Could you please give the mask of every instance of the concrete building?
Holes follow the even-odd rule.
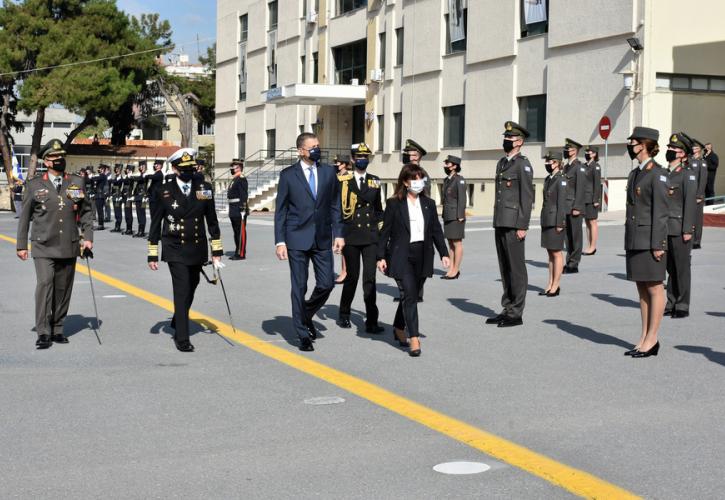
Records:
[[[45,144],[52,139],[57,138],[63,141],[78,124],[82,122],[83,117],[71,112],[64,108],[54,106],[46,109],[41,145]],[[27,172],[28,167],[30,163],[30,154],[34,129],[35,113],[28,115],[22,112],[18,114],[17,120],[25,127],[22,133],[13,132],[13,137],[15,141],[13,148],[16,157],[23,173]]]
[[[392,183],[400,169],[400,149],[406,138],[413,138],[429,151],[422,165],[440,181],[442,160],[449,154],[463,157],[463,174],[470,182],[471,213],[490,214],[493,204],[492,180],[497,159],[501,156],[501,134],[504,120],[514,119],[533,132],[523,152],[532,160],[538,185],[545,175],[541,157],[547,149],[560,149],[566,137],[600,146],[604,165],[604,142],[598,135],[598,122],[605,114],[613,121],[606,164],[610,209],[624,207],[624,179],[632,165],[625,152],[625,139],[636,124],[659,128],[664,145],[672,130],[682,130],[725,151],[725,32],[725,1],[701,0],[688,9],[673,0],[407,0],[217,0],[217,71],[216,166],[226,168],[233,157],[249,157],[262,170],[277,172],[279,160],[301,131],[316,131],[323,147],[335,152],[363,139],[376,152],[369,170]],[[725,171],[718,181],[718,193],[725,193]],[[658,161],[664,164],[664,149]]]

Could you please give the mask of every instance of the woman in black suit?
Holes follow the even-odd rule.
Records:
[[[560,279],[562,274],[564,263],[562,250],[564,245],[566,214],[566,186],[567,182],[561,171],[561,156],[556,157],[550,153],[545,158],[545,167],[548,175],[544,182],[543,199],[540,222],[541,228],[541,246],[548,251],[548,264],[549,276],[547,286],[539,295],[551,297],[559,296],[560,290]]]
[[[400,292],[400,299],[394,322],[394,335],[401,346],[410,346],[409,355],[415,357],[421,355],[418,324],[418,297],[422,283],[433,274],[434,245],[439,252],[444,269],[449,267],[448,251],[437,214],[435,202],[424,194],[426,175],[419,165],[405,164],[400,173],[394,196],[387,200],[383,224],[378,245],[378,269],[395,279]],[[405,333],[407,327],[410,344],[406,341]]]

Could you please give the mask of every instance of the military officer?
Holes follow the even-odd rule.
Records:
[[[363,291],[366,312],[365,325],[366,332],[376,334],[385,331],[378,323],[379,312],[376,303],[376,258],[379,228],[382,223],[383,215],[380,178],[367,172],[371,151],[365,143],[352,144],[351,151],[353,171],[343,176],[339,176],[341,196],[345,245],[343,252],[348,275],[344,281],[339,310],[338,327],[351,328],[350,316],[352,303],[357,287],[360,271],[360,263],[362,259]]]
[[[601,174],[601,168],[599,164],[599,147],[590,145],[585,147],[585,166],[586,170],[585,174],[585,208],[584,215],[587,232],[587,250],[583,252],[583,255],[594,255],[596,252],[598,237],[598,224],[597,220],[601,204],[602,191]]]
[[[689,168],[695,175],[697,179],[697,186],[696,207],[697,213],[696,224],[696,228],[693,239],[693,249],[700,249],[703,229],[704,216],[705,194],[707,183],[707,162],[703,159],[704,145],[701,141],[688,136],[692,143],[692,153],[689,160]]]
[[[519,152],[525,140],[530,134],[523,126],[508,120],[505,124],[503,147],[505,154],[498,162],[496,168],[496,193],[493,224],[495,233],[495,241],[503,288],[502,303],[503,309],[501,313],[486,320],[486,324],[496,324],[500,327],[510,327],[524,324],[522,319],[528,282],[528,278],[525,261],[525,239],[529,226],[531,212],[534,200],[533,170],[528,159]]]
[[[107,193],[108,193],[107,188],[108,178],[106,174],[106,166],[102,164],[98,166],[98,172],[92,179],[95,186],[95,204],[97,224],[96,230],[105,230],[105,208]]]
[[[158,192],[164,181],[164,175],[162,171],[164,163],[164,161],[158,159],[153,162],[153,172],[149,177],[148,197],[151,217],[153,217],[153,214],[158,204]]]
[[[106,177],[106,182],[104,192],[105,199],[104,214],[104,223],[107,223],[111,221],[111,167],[107,165],[104,165],[103,172]]]
[[[161,260],[168,263],[172,279],[174,310],[171,327],[175,329],[174,340],[177,350],[184,352],[193,352],[194,348],[189,339],[189,313],[200,278],[203,264],[208,261],[208,246],[206,230],[208,224],[213,266],[219,267],[223,250],[211,184],[198,179],[195,174],[196,162],[194,158],[195,152],[192,148],[182,148],[167,159],[176,173],[159,189],[158,206],[152,217],[148,241],[148,265],[154,271],[158,270],[159,252],[159,240],[162,247]]]
[[[249,209],[248,204],[248,181],[243,175],[243,159],[233,159],[231,163],[230,171],[233,177],[232,183],[230,185],[227,192],[227,199],[229,207],[229,217],[233,228],[235,244],[235,253],[229,260],[242,260],[246,259],[247,234],[246,226]]]
[[[123,200],[122,191],[123,187],[122,164],[115,164],[113,178],[111,182],[111,197],[113,204],[115,224],[114,229],[109,232],[121,233],[121,228],[123,217]]]
[[[32,255],[36,270],[37,282],[35,294],[35,323],[38,336],[36,343],[37,349],[48,349],[53,343],[66,344],[70,341],[63,334],[63,326],[70,302],[74,279],[76,259],[81,253],[81,249],[89,251],[93,248],[93,209],[86,195],[84,182],[82,177],[65,173],[66,161],[62,141],[53,139],[43,147],[39,154],[47,168],[47,172],[28,181],[17,232],[17,255],[22,260],[28,260],[28,233],[32,220]]]
[[[131,164],[127,164],[125,168],[121,191],[123,207],[124,207],[124,218],[126,226],[126,230],[121,234],[128,235],[133,235],[133,192],[135,185],[135,178],[134,174],[135,166]]]
[[[563,150],[564,166],[563,174],[566,178],[567,184],[567,192],[568,212],[566,226],[566,241],[567,257],[563,274],[578,273],[578,266],[581,258],[583,245],[582,234],[582,216],[585,210],[586,200],[586,168],[577,158],[581,145],[572,139],[566,138]]]
[[[139,162],[139,174],[134,178],[132,194],[133,202],[135,206],[136,216],[138,223],[138,228],[137,233],[132,236],[135,238],[142,237],[146,238],[145,226],[146,228],[146,207],[148,199],[148,185],[149,179],[146,173],[147,166],[145,162]]]
[[[550,152],[544,156],[546,170],[548,175],[545,179],[543,189],[543,200],[540,217],[541,235],[541,246],[547,250],[549,276],[546,288],[539,293],[540,296],[555,297],[560,294],[560,280],[564,265],[562,251],[564,244],[564,231],[566,223],[566,182],[561,170],[562,154]]]
[[[16,214],[14,218],[19,218],[22,210],[24,185],[25,184],[22,179],[14,177],[13,180],[13,189],[12,187],[13,195],[13,201]]]
[[[460,275],[460,269],[463,253],[463,246],[462,241],[465,236],[465,211],[467,204],[467,188],[465,179],[460,175],[461,167],[461,158],[449,154],[444,163],[444,172],[446,176],[444,180],[443,189],[442,215],[444,223],[444,236],[448,241],[451,264],[447,272],[441,279],[449,280],[458,279]]]
[[[667,303],[664,314],[676,319],[689,316],[691,280],[691,266],[690,257],[693,234],[696,226],[697,206],[696,200],[697,192],[697,176],[686,168],[687,155],[691,153],[692,144],[680,133],[672,133],[665,156],[669,165],[667,189],[669,206],[667,249]]]

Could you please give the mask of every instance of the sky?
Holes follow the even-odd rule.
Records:
[[[173,54],[183,53],[188,54],[192,63],[198,62],[199,52],[203,57],[206,53],[206,48],[215,42],[216,34],[216,0],[210,0],[121,0],[117,0],[117,7],[129,14],[138,16],[143,13],[159,13],[161,18],[169,21],[173,32],[172,39],[176,46]],[[200,40],[197,45],[197,34]]]

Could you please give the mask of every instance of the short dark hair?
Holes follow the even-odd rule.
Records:
[[[422,179],[426,177],[426,173],[419,165],[411,163],[407,163],[401,169],[395,190],[394,197],[400,200],[404,199],[406,194],[407,188],[404,183],[413,179]],[[420,195],[425,196],[422,191]]]
[[[305,132],[298,135],[296,141],[296,145],[297,149],[301,149],[307,139],[316,139],[317,135],[313,133],[307,132]]]

